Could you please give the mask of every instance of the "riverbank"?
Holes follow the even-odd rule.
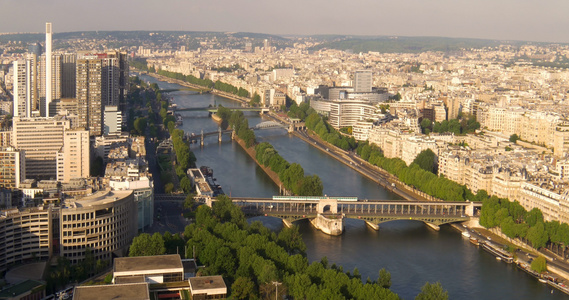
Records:
[[[166,82],[173,83],[183,86],[187,87],[200,92],[205,91],[211,91],[211,89],[200,85],[189,83],[185,81],[164,76],[156,73],[146,72],[144,74],[155,78]],[[140,72],[142,71],[138,71],[136,72]]]
[[[489,230],[478,226],[471,226],[472,222],[463,222],[464,227],[457,224],[450,224],[450,226],[459,232],[467,231],[482,243],[491,238],[491,241],[500,245],[507,245],[514,248],[520,249],[514,253],[514,263],[519,266],[519,264],[531,264],[528,260],[521,259],[521,256],[525,256],[529,257],[530,254],[536,257],[540,255],[544,256],[548,262],[554,261],[555,259],[543,254],[536,249],[520,241],[515,241],[507,237],[502,233],[497,230]],[[559,282],[565,285],[569,285],[569,272],[558,267],[548,263],[547,268],[548,272],[555,275],[559,280]],[[551,283],[551,286],[558,289],[564,293],[569,294],[569,290],[555,284]],[[522,269],[524,271],[528,273],[537,280],[541,278],[539,275],[537,276]]]
[[[264,166],[261,164],[259,162],[256,158],[256,152],[254,148],[255,147],[247,148],[245,142],[235,135],[234,139],[241,147],[255,162],[266,174],[279,188],[279,193],[282,194],[291,194],[285,189],[284,188],[282,182],[281,182],[277,173],[273,171],[268,167]]]

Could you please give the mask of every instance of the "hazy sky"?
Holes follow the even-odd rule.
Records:
[[[241,31],[280,34],[339,34],[372,35],[433,36],[557,42],[569,43],[569,0],[351,0],[347,1],[329,0],[133,0],[0,0],[0,32],[43,32],[45,22],[52,21],[54,32],[94,30],[177,30],[200,31]]]

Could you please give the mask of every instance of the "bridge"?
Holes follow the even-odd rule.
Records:
[[[204,94],[205,93],[210,93],[210,91],[208,88],[204,87],[203,89],[191,88],[187,87],[189,88],[168,89],[160,89],[159,92],[164,93],[174,92],[179,91],[197,91],[199,92],[194,95]]]
[[[224,107],[232,111],[251,111],[263,113],[267,113],[269,112],[269,108],[254,107]],[[189,108],[177,108],[176,111],[207,111],[210,113],[217,113],[218,109],[218,107],[193,107]]]
[[[313,199],[302,200],[292,196],[290,200],[255,198],[232,198],[233,202],[241,207],[246,216],[272,216],[282,219],[286,226],[290,226],[293,222],[303,219],[310,219],[313,225],[327,234],[338,235],[342,233],[344,219],[347,218],[363,220],[371,228],[379,230],[378,224],[395,220],[414,220],[423,222],[433,229],[438,230],[440,225],[469,220],[482,205],[478,202],[446,202],[390,200],[386,201],[368,201],[340,200],[331,198]]]
[[[221,143],[223,134],[234,134],[232,129],[225,130],[221,130],[219,127],[217,131],[208,132],[204,133],[203,129],[199,135],[194,135],[186,133],[183,138],[187,141],[195,141],[200,140],[200,145],[204,147],[204,141],[205,137],[209,136],[213,136],[218,135],[218,142]],[[279,128],[287,129],[287,126],[277,122],[271,121],[265,121],[267,122],[262,122],[250,128],[250,129],[257,130]]]

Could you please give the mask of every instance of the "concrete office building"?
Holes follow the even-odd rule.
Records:
[[[64,133],[64,140],[63,147],[57,152],[57,180],[61,182],[68,182],[72,179],[77,178],[85,178],[89,177],[90,165],[90,143],[89,145],[90,137],[88,131],[81,129],[76,129],[74,130],[66,130]]]
[[[367,92],[372,92],[373,81],[372,76],[372,71],[370,70],[359,70],[355,72],[354,77],[354,92],[358,93],[362,92],[366,93]]]
[[[52,219],[52,208],[34,208],[22,210],[14,209],[2,211],[0,215],[0,272],[5,271],[9,266],[21,263],[31,259],[48,260],[51,255],[52,245],[52,227],[50,226]]]
[[[113,254],[122,256],[127,250],[133,238],[137,232],[137,218],[136,205],[132,191],[99,191],[90,196],[75,200],[66,200],[60,211],[60,255],[67,258],[74,264],[84,259],[86,247],[92,249],[95,259],[108,260],[112,258]]]
[[[64,116],[57,116],[54,118],[26,118],[14,117],[13,121],[12,140],[12,146],[21,151],[25,151],[26,159],[26,173],[25,178],[46,179],[55,179],[57,176],[57,164],[56,166],[57,153],[64,144],[64,131],[70,128],[70,122]]]
[[[38,91],[37,86],[37,62],[36,57],[32,55],[28,55],[25,59],[13,61],[13,116],[27,117],[31,117],[34,110],[37,110]]]
[[[6,148],[0,148],[0,187],[2,187],[10,189],[19,188],[20,184],[23,180],[25,175],[25,155],[23,151],[19,151],[11,147]]]

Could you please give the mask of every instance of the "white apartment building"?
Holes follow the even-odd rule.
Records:
[[[90,167],[90,147],[89,140],[90,142],[89,131],[85,130],[67,130],[64,134],[64,143],[57,155],[57,180],[63,182],[68,182],[73,179],[78,178],[85,178],[89,177]]]

